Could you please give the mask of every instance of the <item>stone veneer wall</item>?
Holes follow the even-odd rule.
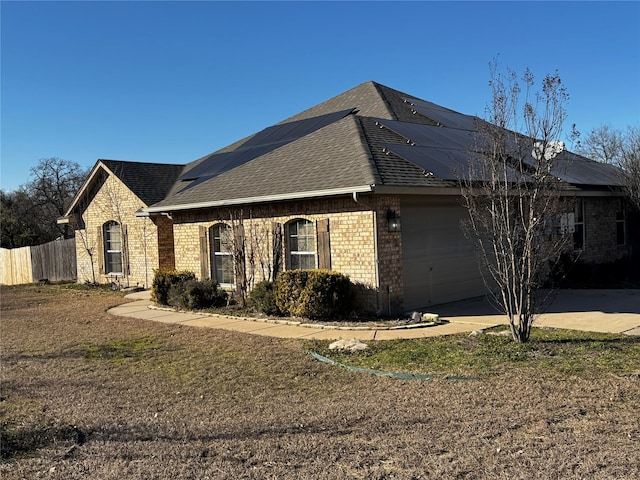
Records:
[[[103,273],[105,267],[101,267],[100,262],[105,256],[99,252],[103,243],[98,233],[104,223],[113,220],[126,226],[129,272],[121,277],[120,281],[123,286],[138,286],[149,287],[153,277],[153,269],[158,267],[158,247],[157,228],[149,218],[136,218],[134,213],[146,205],[117,178],[109,175],[82,214],[85,229],[76,230],[76,242],[78,282],[93,281],[92,266],[95,273],[95,280],[99,283],[109,283],[112,279]],[[88,254],[87,249],[92,250],[92,256]]]
[[[629,232],[627,231],[627,239],[624,245],[617,245],[617,238],[616,213],[620,208],[621,199],[614,197],[591,197],[584,198],[585,218],[585,229],[586,233],[585,246],[580,254],[580,260],[592,264],[608,263],[621,258],[629,254]],[[630,223],[627,220],[627,230]]]
[[[209,228],[218,223],[232,224],[231,217],[243,223],[245,232],[247,274],[250,285],[268,278],[273,265],[272,250],[273,239],[272,226],[274,222],[284,225],[289,221],[300,218],[315,222],[328,219],[331,257],[331,269],[349,276],[351,280],[362,285],[364,292],[362,298],[368,310],[385,313],[389,306],[396,310],[402,309],[402,267],[400,241],[401,234],[388,232],[386,214],[389,208],[399,211],[399,200],[394,197],[359,197],[358,203],[350,197],[290,202],[285,202],[231,209],[223,208],[173,214],[173,230],[175,249],[175,267],[180,270],[189,270],[201,275],[200,227]],[[282,258],[287,266],[283,242]],[[380,260],[379,265],[375,254],[377,245]],[[249,260],[254,257],[253,268]],[[376,224],[379,233],[376,239]]]

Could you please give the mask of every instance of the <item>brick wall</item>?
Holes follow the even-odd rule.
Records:
[[[620,208],[620,199],[612,197],[593,197],[584,199],[585,225],[585,244],[579,258],[585,262],[594,264],[611,262],[629,254],[628,240],[622,245],[617,245],[616,213]]]
[[[361,285],[362,299],[367,309],[385,314],[390,305],[396,311],[402,308],[402,264],[399,232],[388,232],[386,213],[389,208],[399,212],[399,200],[394,197],[381,197],[361,199],[359,204],[349,198],[276,203],[266,206],[254,206],[241,209],[212,209],[195,212],[174,212],[173,217],[173,230],[175,249],[175,268],[193,271],[199,276],[201,269],[200,227],[208,228],[221,222],[231,226],[235,222],[244,224],[246,268],[249,286],[270,277],[273,271],[273,223],[283,225],[283,247],[281,254],[286,266],[286,236],[284,227],[290,220],[303,219],[315,222],[329,219],[331,269],[349,276],[351,280]],[[377,246],[379,252],[380,264],[375,254]],[[209,263],[209,251],[205,260]],[[376,225],[379,233],[376,238]]]
[[[149,286],[153,278],[153,269],[158,267],[158,245],[157,228],[149,218],[138,218],[134,216],[135,212],[146,205],[117,178],[109,175],[102,184],[90,203],[86,207],[82,214],[84,228],[76,231],[76,244],[78,275],[78,282],[93,281],[100,283],[106,283],[113,280],[104,274],[103,240],[99,237],[102,226],[109,221],[115,221],[126,227],[128,256],[122,262],[129,265],[127,271],[119,279],[123,286]]]
[[[175,263],[174,236],[173,223],[170,218],[161,215],[152,217],[152,220],[157,228],[158,261],[158,268],[167,269],[175,269]]]

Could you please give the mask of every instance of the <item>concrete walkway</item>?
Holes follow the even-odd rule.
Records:
[[[150,300],[150,291],[143,291],[127,295],[131,302],[112,308],[107,312],[114,315],[192,326],[223,329],[259,335],[285,338],[334,340],[341,339],[380,340],[420,338],[469,332],[507,323],[505,317],[498,315],[484,299],[474,299],[431,307],[430,313],[437,313],[449,323],[432,326],[413,325],[395,329],[350,329],[312,325],[297,325],[287,321],[246,318],[188,312],[179,312],[155,307]],[[624,333],[631,335],[640,335],[640,290],[566,290],[559,293],[553,300],[548,311],[537,319],[533,326],[539,326],[599,332]]]

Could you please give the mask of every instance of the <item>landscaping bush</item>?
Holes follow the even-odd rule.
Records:
[[[326,270],[293,270],[282,272],[278,277],[276,283],[276,305],[283,314],[311,318],[328,318],[348,316],[354,309],[355,290],[349,278],[342,274]]]
[[[263,281],[256,284],[249,294],[249,298],[250,306],[267,315],[282,315],[276,303],[275,286],[273,282],[269,281]]]
[[[227,292],[219,288],[218,284],[212,280],[199,281],[194,279],[190,279],[172,286],[170,289],[168,303],[171,305],[182,309],[193,310],[226,306],[228,296]]]
[[[171,287],[184,283],[190,280],[195,280],[195,273],[188,271],[181,271],[169,269],[156,269],[154,272],[154,278],[152,283],[151,298],[154,301],[162,305],[169,305],[169,296]]]

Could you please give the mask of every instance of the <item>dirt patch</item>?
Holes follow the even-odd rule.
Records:
[[[636,378],[561,378],[515,371],[480,381],[403,381],[346,371],[316,361],[306,354],[300,342],[110,316],[104,310],[124,301],[118,294],[49,287],[2,287],[2,379],[0,405],[3,460],[0,469],[2,479],[37,478],[163,479],[284,478],[298,479],[387,478],[553,478],[628,479],[640,477],[640,428],[637,417],[640,406],[640,384]]]

